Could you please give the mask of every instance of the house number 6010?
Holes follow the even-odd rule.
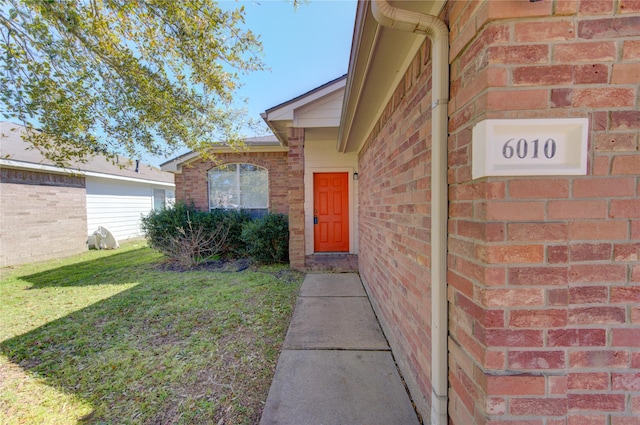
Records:
[[[532,146],[532,149],[530,158],[539,158],[539,146],[540,144],[539,139],[535,139],[529,142],[525,139],[520,139],[516,141],[516,139],[510,139],[503,145],[502,154],[504,158],[509,159],[513,158],[514,155],[521,159],[526,159],[529,155],[529,147]],[[543,149],[543,155],[548,159],[552,159],[556,153],[556,143],[554,139],[549,138],[544,142]]]

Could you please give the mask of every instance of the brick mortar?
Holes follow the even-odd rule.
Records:
[[[640,264],[639,165],[640,93],[630,71],[640,59],[640,33],[621,39],[607,33],[599,20],[619,12],[620,2],[611,2],[612,12],[597,11],[596,2],[547,2],[522,2],[449,2],[445,11],[450,21],[452,43],[449,154],[449,208],[450,397],[449,414],[453,424],[480,424],[530,420],[533,400],[540,400],[540,411],[548,410],[548,424],[562,424],[581,414],[568,402],[568,394],[577,392],[561,383],[576,372],[600,372],[607,367],[576,366],[578,352],[593,353],[593,358],[619,349],[628,355],[627,363],[640,371],[640,348],[631,339],[640,336]],[[414,260],[410,247],[421,224],[405,209],[417,187],[416,176],[430,174],[427,160],[412,161],[414,142],[429,141],[427,107],[429,96],[428,41],[419,51],[359,152],[359,245],[369,247],[359,253],[361,272],[384,326],[395,331],[388,337],[421,411],[425,412],[430,365],[422,352],[428,351],[428,320],[416,317],[416,308],[428,306],[428,259],[420,266],[422,283],[417,290],[411,275]],[[483,118],[574,117],[588,116],[590,123],[589,171],[587,177],[495,178],[471,181],[471,128]],[[501,394],[486,386],[488,377],[496,375],[525,377],[520,394]],[[629,33],[640,11],[626,11],[623,27]],[[615,415],[631,416],[630,404]],[[586,27],[600,36],[586,39]],[[613,420],[612,412],[600,411],[605,420]],[[599,286],[606,291],[604,300],[597,299]],[[628,396],[632,391],[618,389],[614,393]],[[471,31],[460,22],[476,24]],[[428,209],[418,215],[428,220]]]
[[[635,260],[640,241],[640,231],[633,232],[640,217],[638,157],[640,120],[637,85],[628,72],[639,62],[632,50],[640,38],[640,32],[622,39],[606,32],[601,20],[620,11],[612,10],[623,3],[611,2],[611,12],[593,10],[610,2],[570,2],[543,2],[528,9],[549,7],[548,11],[531,17],[520,14],[517,21],[506,15],[521,6],[513,2],[502,10],[487,11],[485,5],[457,2],[449,5],[453,42],[449,151],[450,215],[449,245],[451,321],[450,334],[459,348],[450,353],[450,369],[455,376],[450,407],[453,423],[496,423],[528,420],[530,404],[519,402],[534,390],[554,399],[554,414],[560,424],[581,414],[567,397],[577,391],[557,383],[577,372],[601,372],[618,360],[606,358],[606,353],[617,350],[626,351],[628,368],[632,354],[640,357],[640,347],[623,345],[640,332],[635,329],[640,322],[638,301],[640,270]],[[588,176],[582,177],[550,177],[488,178],[471,182],[471,127],[484,118],[577,117],[587,116],[591,122]],[[495,392],[485,384],[488,377],[513,374],[542,379],[537,387],[523,385],[521,395]],[[602,366],[579,365],[576,353],[584,352],[592,362],[601,355]],[[638,9],[620,25],[627,33],[640,16]],[[482,22],[475,34],[465,31],[460,22]],[[600,413],[604,421],[614,420],[611,411],[594,407],[592,413]],[[629,404],[615,415],[632,416]],[[589,391],[606,397],[611,388]],[[601,33],[595,38],[586,35],[586,28]],[[556,353],[546,360],[539,350]],[[502,13],[504,18],[490,18],[491,13]],[[456,42],[456,36],[464,37],[465,42]],[[630,391],[618,390],[618,394],[628,395]]]
[[[28,170],[5,168],[0,168],[0,183],[22,184],[33,185],[53,186],[85,188],[85,177],[62,174],[40,172]]]

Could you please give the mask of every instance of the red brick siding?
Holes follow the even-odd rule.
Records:
[[[198,159],[181,167],[183,172],[175,174],[176,194],[176,200],[182,201],[193,202],[197,208],[205,211],[209,209],[207,174],[210,169],[226,163],[248,163],[268,169],[269,187],[269,211],[274,212],[288,214],[288,183],[287,152],[238,152],[236,153],[217,153],[214,160],[206,160]]]
[[[1,168],[0,173],[0,267],[69,256],[87,250],[87,219],[85,181],[83,177]]]
[[[640,303],[638,286],[640,282],[639,115],[640,10],[633,1],[513,1],[450,1],[446,8],[451,34],[451,98],[449,108],[449,242],[448,246],[450,419],[452,424],[535,424],[628,423],[640,409],[637,386],[640,363]],[[427,47],[423,47],[394,93],[359,155],[359,205],[360,271],[421,414],[430,397],[429,235],[430,161],[430,73]],[[489,178],[471,181],[471,128],[480,120],[490,118],[586,117],[590,119],[589,175],[583,177]]]
[[[300,128],[291,128],[289,135],[288,168],[288,183],[289,221],[290,240],[289,241],[289,259],[291,268],[298,270],[304,270],[305,266],[305,219],[304,202],[305,198],[304,177],[304,129]]]
[[[449,133],[449,204],[450,396],[450,417],[453,424],[567,423],[572,424],[635,423],[639,404],[637,398],[639,365],[631,360],[639,357],[639,248],[640,102],[640,11],[635,1],[547,0],[535,3],[518,0],[497,2],[455,1],[447,5],[451,37],[451,91]],[[537,117],[586,117],[590,118],[588,176],[576,177],[487,178],[471,182],[471,127],[486,118],[533,118]],[[545,416],[545,420],[532,420],[530,416]]]
[[[359,179],[358,183],[359,215],[359,262],[361,275],[370,292],[378,314],[401,368],[418,404],[425,405],[430,402],[431,343],[430,338],[430,281],[429,277],[430,249],[429,239],[430,217],[430,135],[428,131],[431,116],[430,103],[430,67],[424,64],[428,51],[425,46],[416,59],[385,110],[374,131],[359,154]]]

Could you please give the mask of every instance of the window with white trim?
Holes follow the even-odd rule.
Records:
[[[209,200],[210,210],[219,209],[237,209],[249,212],[252,217],[260,217],[267,213],[269,196],[268,183],[268,172],[265,168],[246,163],[232,163],[213,168],[208,172]]]

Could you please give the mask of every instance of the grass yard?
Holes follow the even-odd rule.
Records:
[[[269,388],[279,353],[303,276],[283,266],[250,267],[240,272],[233,269],[193,271],[172,271],[162,267],[163,257],[146,247],[145,242],[132,242],[115,251],[91,251],[70,259],[0,270],[0,424],[254,424],[258,422]]]

